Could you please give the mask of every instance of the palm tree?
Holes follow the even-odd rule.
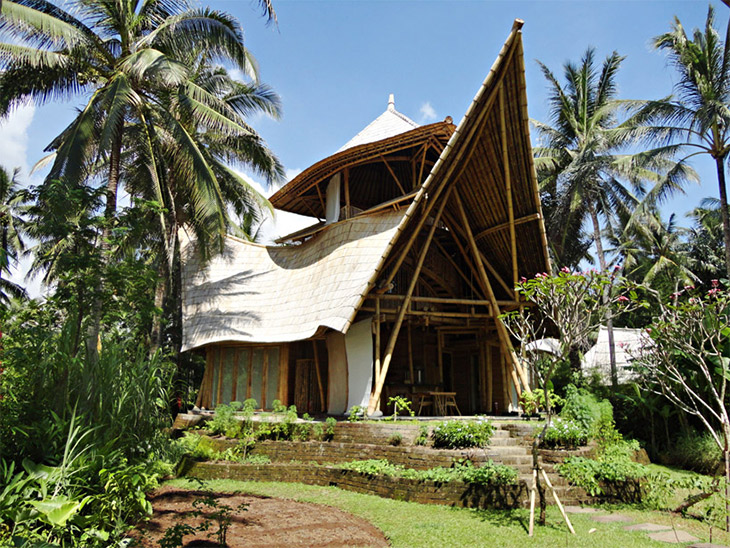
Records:
[[[687,230],[677,226],[675,213],[665,222],[658,211],[654,210],[642,216],[640,222],[635,223],[622,236],[622,242],[616,253],[622,257],[623,271],[626,277],[646,285],[667,295],[677,289],[676,284],[693,285],[700,279],[691,269],[692,263],[685,238]]]
[[[25,295],[25,290],[5,277],[10,274],[11,268],[18,259],[25,246],[22,238],[24,222],[20,216],[21,192],[16,181],[19,170],[14,170],[12,176],[0,166],[0,304],[8,304],[10,297],[21,297]]]
[[[617,101],[616,75],[624,58],[614,52],[606,58],[600,70],[596,69],[594,49],[588,49],[578,65],[567,63],[564,67],[565,87],[543,63],[539,64],[549,84],[548,94],[550,125],[534,121],[541,145],[535,149],[536,165],[542,192],[552,198],[547,202],[554,207],[547,211],[548,225],[554,231],[548,235],[553,249],[566,266],[574,266],[584,257],[585,245],[569,245],[570,239],[584,240],[586,232],[592,239],[601,270],[607,271],[608,263],[603,244],[603,232],[611,233],[615,228],[617,218],[631,219],[640,197],[647,192],[647,184],[651,185],[650,194],[655,200],[680,187],[683,182],[695,175],[684,163],[672,161],[677,149],[671,145],[630,154],[624,152],[648,131],[639,125],[643,114],[638,104]],[[608,316],[608,329],[613,383],[617,383],[613,345],[612,317]],[[628,111],[627,119],[619,123],[619,116],[622,110]],[[608,287],[603,299],[609,299]]]
[[[694,150],[687,158],[700,154],[708,154],[714,159],[717,173],[724,244],[724,256],[726,275],[730,279],[730,222],[725,175],[725,166],[730,147],[730,21],[726,28],[724,41],[714,26],[714,8],[710,4],[704,30],[695,29],[690,40],[679,19],[675,17],[670,32],[654,37],[654,48],[667,52],[670,61],[677,71],[679,79],[675,86],[677,97],[675,101],[655,104],[653,113],[656,121],[664,122],[666,126],[656,136],[666,140],[679,140],[687,147]]]
[[[699,205],[686,215],[693,220],[693,225],[687,230],[687,252],[691,261],[693,270],[707,287],[712,286],[712,280],[718,280],[725,275],[725,259],[723,249],[723,227],[718,198],[704,198]]]
[[[195,72],[183,62],[192,50],[203,52],[208,63],[223,63],[256,77],[256,65],[243,44],[243,34],[238,22],[226,14],[206,9],[193,9],[189,1],[170,2],[166,0],[74,0],[67,11],[45,0],[5,0],[0,13],[0,34],[10,40],[0,45],[0,117],[15,105],[31,99],[38,103],[82,92],[90,98],[76,118],[48,147],[54,153],[48,178],[73,185],[93,180],[103,165],[106,172],[103,233],[100,242],[103,258],[107,255],[109,238],[116,214],[118,186],[122,180],[125,149],[131,146],[130,129],[134,125],[145,130],[134,139],[137,149],[146,145],[147,151],[136,156],[147,161],[147,173],[159,204],[164,204],[167,197],[162,181],[151,116],[165,117],[165,138],[176,142],[181,155],[187,156],[186,166],[193,166],[187,175],[195,178],[201,193],[198,201],[211,217],[218,217],[218,226],[225,225],[222,185],[189,132],[190,123],[215,131],[232,124],[218,108],[219,98],[193,82]],[[98,299],[93,308],[88,347],[93,355],[98,336],[102,305]],[[161,109],[160,96],[174,95],[180,111],[187,115],[187,120]],[[270,19],[275,17],[269,1],[261,3]],[[160,214],[161,232],[168,231]],[[168,245],[165,253],[173,255]],[[256,134],[247,127],[249,136]]]

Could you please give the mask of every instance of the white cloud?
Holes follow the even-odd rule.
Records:
[[[421,105],[419,112],[420,112],[420,123],[427,123],[436,120],[438,116],[435,110],[431,104],[427,101]]]
[[[0,120],[0,166],[10,171],[17,167],[21,168],[24,176],[28,176],[27,150],[28,144],[28,130],[32,122],[35,112],[35,107],[31,104],[27,104],[15,109],[8,118]]]

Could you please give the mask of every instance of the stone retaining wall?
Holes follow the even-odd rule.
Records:
[[[493,487],[453,481],[446,483],[438,483],[431,481],[379,476],[375,477],[351,470],[343,470],[330,467],[316,467],[303,464],[277,465],[253,465],[230,463],[198,462],[187,462],[185,471],[185,476],[203,479],[230,479],[246,481],[258,481],[291,482],[294,478],[297,483],[324,486],[334,486],[347,490],[365,494],[370,494],[392,499],[422,503],[475,508],[516,508],[529,503],[527,486],[522,481],[518,485]],[[579,502],[578,498],[562,501],[567,504],[575,504]]]

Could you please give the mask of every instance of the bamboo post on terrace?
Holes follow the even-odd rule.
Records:
[[[530,489],[530,510],[528,536],[532,537],[534,532],[535,504],[538,478],[538,474],[541,474],[547,486],[550,490],[565,522],[571,534],[575,535],[576,534],[571,522],[562,504],[554,487],[550,481],[544,469],[538,463],[533,469],[533,480]]]

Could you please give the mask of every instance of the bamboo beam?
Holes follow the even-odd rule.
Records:
[[[460,241],[458,240],[457,235],[465,239],[467,239],[465,234],[457,222],[452,222],[451,217],[447,214],[449,232],[452,234],[452,237],[466,259],[468,256]],[[514,295],[513,287],[511,288],[507,285],[499,274],[486,259],[480,251],[478,256],[481,257],[483,263],[501,286],[504,288],[508,295]],[[477,270],[470,262],[469,266],[474,270],[481,285],[483,286],[483,280],[478,274]],[[484,294],[488,293],[487,288],[483,287]]]
[[[410,305],[410,300],[418,280],[419,275],[431,242],[445,206],[449,199],[453,186],[449,186],[444,197],[441,201],[433,223],[430,228],[427,238],[422,250],[406,294],[406,298],[403,302],[394,325],[385,351],[385,356],[381,368],[381,374],[370,400],[368,407],[368,415],[373,413],[381,394],[384,382],[391,360],[396,341],[406,312]]]
[[[316,340],[312,340],[314,360],[315,369],[320,397],[320,410],[323,411],[326,409],[325,404],[325,396],[320,368],[320,364],[318,354],[317,344]]]
[[[318,183],[315,187],[318,195],[319,201],[322,207],[322,209],[325,213],[326,215],[326,201],[325,201],[320,189],[319,184]]]
[[[397,176],[383,155],[381,155],[381,158],[386,167],[395,181],[402,194],[405,196],[406,192],[404,188],[400,182]]]
[[[509,221],[488,228],[475,235],[475,240],[479,241],[481,239],[493,233],[501,231],[510,228],[511,225]],[[517,226],[528,222],[542,219],[541,213],[535,213],[514,219],[514,225]]]
[[[491,306],[491,301],[485,300],[477,300],[454,298],[427,297],[419,296],[412,296],[411,299],[414,302],[418,302],[438,304],[460,304],[476,306]],[[404,300],[407,296],[396,294],[382,294],[375,298],[386,300]]]
[[[514,212],[508,150],[507,145],[507,133],[505,117],[505,89],[504,81],[500,84],[499,99],[499,110],[501,143],[503,170],[503,174],[505,182],[505,191],[507,195],[508,217],[510,232],[510,237],[512,264],[513,288],[518,282],[518,268],[515,226]]]
[[[457,191],[454,195],[455,200],[470,247],[481,278],[488,292],[488,298],[492,303],[492,309],[499,337],[504,350],[511,359],[523,383],[525,391],[531,393],[529,383],[526,375],[520,364],[516,354],[513,349],[508,334],[504,325],[499,317],[499,307],[483,264],[481,255],[474,239],[465,209]]]
[[[471,281],[448,253],[448,252],[438,240],[439,239],[435,237],[434,242],[447,260],[454,268],[456,271],[469,286],[474,293],[480,293],[474,286]]]
[[[410,309],[405,312],[405,316],[419,316],[424,317],[447,318],[483,319],[493,319],[493,315],[485,313],[459,312],[429,311],[414,310]],[[365,306],[360,308],[361,311],[366,312],[371,312],[375,313],[375,308]],[[383,311],[384,314],[394,313],[399,310],[394,308]]]

